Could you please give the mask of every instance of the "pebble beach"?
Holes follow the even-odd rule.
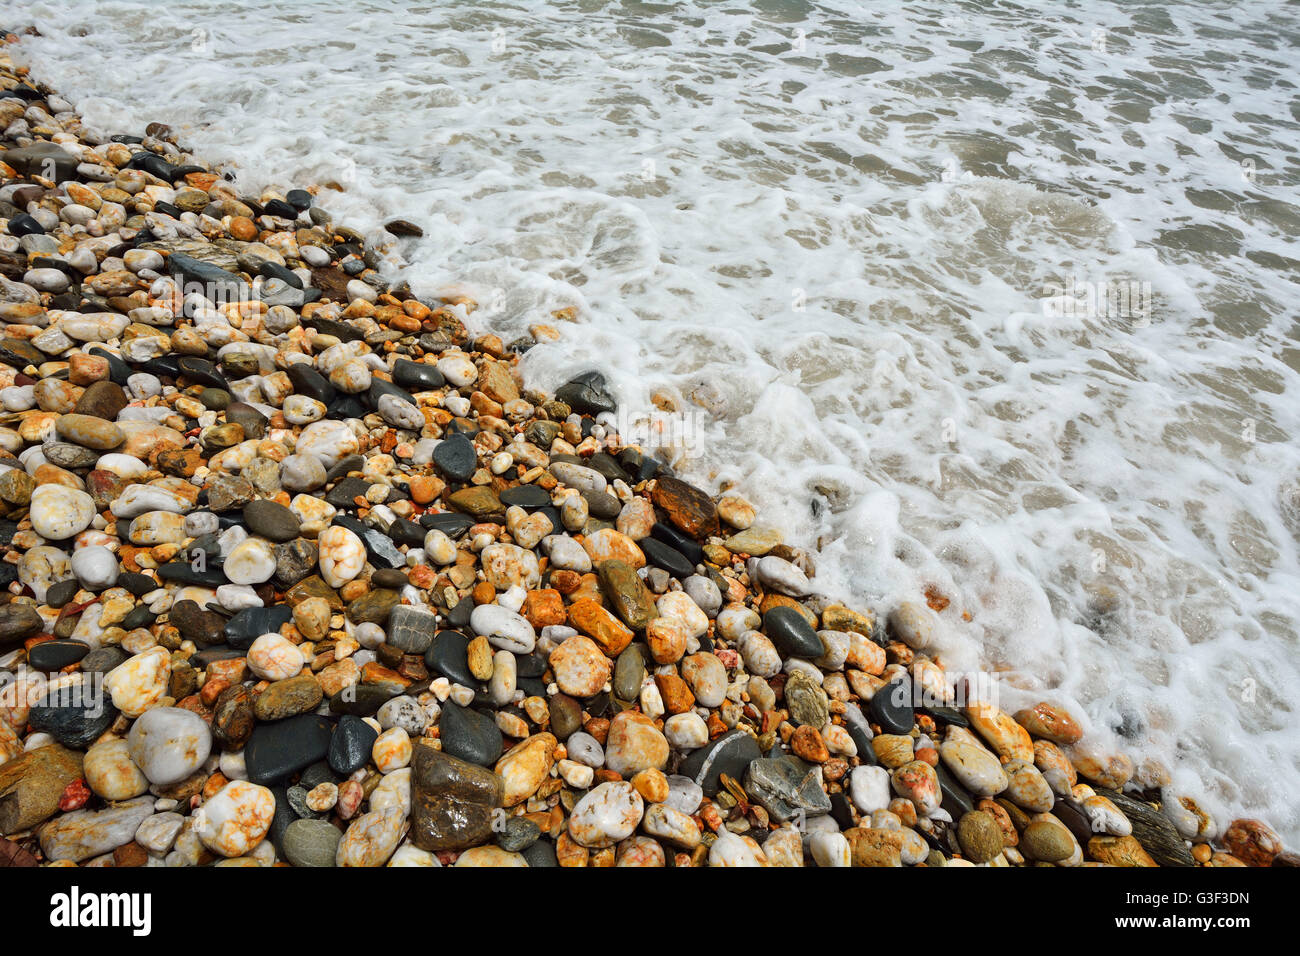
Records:
[[[1161,765],[1091,741],[1069,709],[1050,699],[1013,711],[999,707],[996,682],[950,673],[933,636],[951,601],[933,588],[887,606],[862,606],[818,587],[816,562],[732,487],[701,488],[619,433],[618,404],[599,371],[580,373],[548,395],[521,375],[519,356],[560,334],[543,322],[518,338],[471,334],[472,298],[423,299],[387,277],[372,241],[329,215],[330,189],[317,183],[249,196],[160,124],[103,138],[84,127],[75,106],[0,52],[0,582],[0,860],[17,866],[172,867],[214,866],[1291,867],[1299,861],[1264,819],[1217,819]],[[383,242],[420,234],[411,220],[391,219]]]

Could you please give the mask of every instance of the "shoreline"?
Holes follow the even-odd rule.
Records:
[[[102,677],[117,714],[101,727],[82,707],[10,704],[0,714],[0,823],[17,803],[19,844],[57,859],[85,835],[70,815],[85,808],[175,830],[164,854],[137,835],[80,861],[274,862],[292,821],[312,848],[338,830],[335,859],[346,864],[612,865],[928,865],[1289,863],[1277,836],[1255,821],[1214,824],[1195,804],[1163,813],[1120,794],[1135,770],[1123,755],[1089,751],[1072,717],[1046,703],[1011,716],[995,708],[961,707],[928,650],[934,613],[925,595],[878,616],[815,596],[807,556],[779,542],[742,499],[711,496],[666,474],[607,430],[614,407],[599,377],[573,380],[551,396],[528,392],[514,355],[495,335],[468,341],[469,301],[422,303],[374,274],[359,235],[329,222],[308,191],[241,197],[152,126],[146,143],[97,144],[87,156],[30,155],[5,170],[5,200],[22,199],[49,214],[18,220],[20,233],[63,235],[70,249],[33,241],[5,251],[5,277],[37,294],[5,303],[5,387],[31,391],[5,401],[8,455],[1,483],[22,600],[0,607],[0,663],[20,655]],[[201,759],[173,781],[141,730],[152,723],[203,738],[193,714],[211,735]],[[65,780],[80,750],[97,749],[79,798],[71,778],[57,796],[68,808],[33,822],[23,779]],[[187,803],[211,816],[252,814],[266,829],[232,842],[177,812]],[[461,790],[478,813],[475,833],[448,833],[441,800]],[[306,742],[326,750],[301,767],[282,753]],[[932,695],[919,710],[895,690],[902,679]],[[68,746],[55,756],[23,739],[25,728]],[[73,539],[92,561],[36,550]],[[343,735],[363,764],[329,759]],[[33,112],[29,123],[57,135],[60,124]],[[186,304],[186,282],[210,293]]]

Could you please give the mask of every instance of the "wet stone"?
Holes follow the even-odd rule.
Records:
[[[348,714],[358,716],[373,716],[383,704],[393,697],[401,693],[400,689],[388,685],[370,684],[362,684],[346,688],[330,698],[329,710],[335,714]]]
[[[536,823],[523,817],[511,817],[497,836],[497,845],[509,852],[521,852],[536,842],[540,837],[540,829]]]
[[[458,850],[481,844],[491,836],[496,809],[502,804],[503,782],[494,772],[418,743],[413,752],[411,781],[412,797],[411,838],[416,845],[427,851]]]
[[[60,689],[40,699],[31,709],[28,720],[31,730],[48,732],[60,743],[69,748],[85,750],[106,730],[110,727],[118,715],[117,709],[109,701],[98,699],[91,688],[72,687]]]
[[[349,604],[347,610],[348,619],[356,624],[365,623],[384,624],[400,602],[400,595],[395,590],[379,588],[366,593]]]
[[[816,768],[792,757],[758,758],[749,764],[744,780],[745,792],[766,809],[773,818],[782,822],[801,814],[808,817],[826,814],[831,810],[830,801],[820,782]]]
[[[277,605],[270,607],[245,608],[221,624],[225,642],[230,646],[246,651],[257,638],[264,634],[279,633],[281,627],[292,619],[292,608],[286,605]],[[220,620],[220,615],[214,615]]]
[[[436,630],[436,614],[428,609],[400,605],[392,608],[388,618],[387,643],[406,653],[423,654],[430,649]],[[438,666],[435,659],[429,666]]]
[[[89,646],[79,641],[62,640],[44,642],[32,647],[28,654],[28,664],[34,670],[46,672],[56,671],[82,660],[90,650]]]
[[[893,682],[877,691],[870,702],[869,709],[871,718],[882,727],[882,732],[892,734],[909,734],[915,722],[915,716],[911,701],[910,681],[900,680]]]
[[[706,796],[715,796],[721,787],[720,775],[724,774],[736,780],[742,780],[749,765],[762,756],[754,737],[741,730],[734,730],[724,735],[709,745],[691,752],[678,769],[678,773],[691,779],[702,788]]]
[[[433,461],[440,471],[450,479],[457,482],[466,482],[471,478],[477,466],[477,457],[473,444],[463,435],[453,435],[438,444],[433,450]]]
[[[783,657],[798,657],[816,660],[824,654],[824,648],[814,629],[796,610],[787,606],[779,605],[770,609],[763,617],[764,632]]]
[[[556,694],[549,699],[549,729],[560,741],[564,741],[582,726],[582,708],[580,702],[574,698],[564,694]]]
[[[501,503],[507,506],[518,506],[530,511],[551,505],[550,495],[543,489],[535,485],[520,485],[502,491],[499,496]]]
[[[299,520],[290,509],[279,503],[266,499],[257,499],[250,502],[244,506],[243,513],[244,520],[250,532],[276,542],[290,541],[298,535]]]
[[[444,752],[465,761],[482,766],[488,766],[494,763],[502,752],[503,737],[492,718],[473,710],[463,708],[449,701],[445,704],[439,721],[440,735]]]
[[[183,600],[175,603],[169,611],[169,621],[177,627],[184,639],[189,640],[201,648],[223,642],[226,636],[228,626],[226,621],[221,615],[200,607],[195,601]]]
[[[263,785],[284,781],[294,773],[325,757],[328,751],[333,725],[325,718],[312,714],[302,714],[279,721],[258,724],[244,747],[244,757],[249,781]]]
[[[694,573],[694,565],[683,555],[675,549],[651,537],[640,540],[639,545],[646,556],[647,562],[668,571],[672,576],[679,578],[686,578]]]
[[[427,666],[445,676],[450,680],[468,687],[477,687],[480,683],[469,667],[467,650],[470,638],[458,631],[445,629],[436,632],[425,654],[424,660]]]

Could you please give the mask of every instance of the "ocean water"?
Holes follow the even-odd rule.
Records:
[[[1008,710],[1044,698],[1070,706],[1097,742],[1166,763],[1179,791],[1196,795],[1219,815],[1258,814],[1300,845],[1300,563],[1300,351],[1297,347],[1300,13],[1285,2],[699,2],[249,3],[242,1],[0,3],[5,26],[37,25],[43,35],[15,50],[104,132],[141,132],[147,121],[167,121],[200,156],[231,165],[248,191],[314,183],[336,217],[371,230],[393,216],[421,224],[425,238],[391,242],[388,267],[422,292],[470,291],[482,304],[470,324],[511,339],[538,322],[556,325],[563,337],[526,353],[525,374],[545,388],[589,367],[604,370],[627,411],[677,410],[662,419],[681,472],[713,490],[733,482],[790,541],[814,552],[819,588],[880,611],[935,587],[952,602],[940,616],[944,662],[954,671],[994,670]]]

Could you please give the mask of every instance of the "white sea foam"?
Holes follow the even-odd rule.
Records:
[[[1030,5],[817,2],[602,4],[215,3],[5,3],[4,23],[35,22],[44,35],[17,48],[104,132],[140,131],[149,120],[168,121],[201,156],[235,165],[247,190],[338,180],[348,191],[321,200],[341,219],[373,228],[392,215],[417,221],[427,238],[394,243],[392,266],[424,293],[461,285],[489,304],[472,321],[512,338],[566,305],[579,311],[559,342],[529,351],[525,371],[545,388],[593,365],[606,371],[625,408],[648,409],[655,389],[702,415],[704,441],[684,472],[711,488],[732,480],[799,544],[818,548],[818,585],[882,609],[933,584],[953,599],[942,617],[949,665],[998,669],[1008,706],[1047,697],[1075,708],[1093,737],[1166,760],[1180,783],[1220,813],[1259,813],[1300,844],[1300,735],[1295,731],[1300,682],[1300,470],[1295,335],[1297,209],[1293,87],[1297,13],[1282,3],[1073,4],[1056,14]],[[1086,295],[1132,280],[1151,292],[1150,314],[1098,314]],[[1078,307],[1058,308],[1073,277]]]

